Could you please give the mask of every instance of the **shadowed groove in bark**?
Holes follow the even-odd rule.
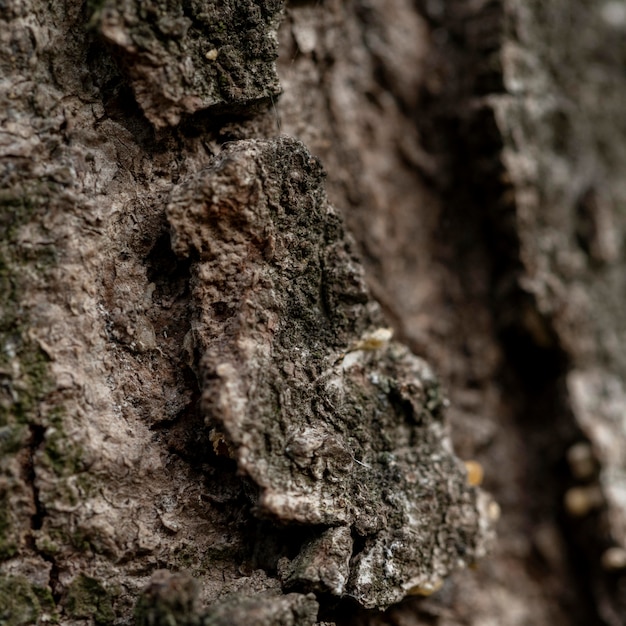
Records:
[[[600,619],[592,590],[592,582],[599,573],[590,571],[590,565],[581,547],[581,537],[572,531],[572,523],[563,510],[563,496],[572,479],[564,460],[567,448],[584,438],[571,413],[565,391],[564,378],[570,366],[568,354],[562,346],[551,320],[543,316],[533,295],[524,291],[518,281],[525,271],[521,261],[516,208],[501,158],[503,142],[489,106],[481,97],[503,91],[501,72],[493,70],[493,55],[498,37],[486,37],[487,43],[472,39],[468,21],[459,3],[449,3],[449,13],[439,24],[449,35],[440,54],[444,59],[457,59],[453,70],[460,77],[451,81],[451,92],[430,103],[431,115],[426,118],[433,124],[426,136],[431,137],[443,155],[452,156],[441,188],[448,207],[464,207],[450,210],[450,225],[444,238],[455,240],[456,271],[462,276],[470,264],[463,257],[468,240],[483,248],[491,284],[489,299],[481,304],[494,313],[498,335],[506,360],[498,381],[508,406],[512,407],[527,461],[526,498],[516,506],[526,509],[526,522],[530,528],[555,520],[566,547],[564,579],[554,579],[556,574],[538,549],[527,561],[526,567],[543,587],[555,586],[569,623],[581,626],[606,623]],[[478,15],[475,20],[497,32],[502,29],[499,3],[490,3],[485,10],[492,15]],[[598,515],[586,519],[586,540],[597,545],[599,534]]]
[[[31,485],[33,492],[33,499],[35,507],[35,511],[31,517],[31,526],[32,530],[36,531],[41,529],[45,515],[45,509],[39,496],[39,490],[36,483],[36,477],[34,457],[44,442],[46,429],[45,427],[37,424],[29,424],[30,431],[29,452],[25,466],[26,480]],[[34,541],[31,535],[28,540],[34,545]]]
[[[537,317],[553,343],[558,344],[555,329],[551,328],[549,319],[543,320],[533,296],[518,288],[518,281],[525,271],[519,256],[520,243],[511,196],[512,186],[502,176],[505,172],[500,154],[505,140],[490,108],[489,97],[505,92],[499,55],[502,45],[502,25],[503,3],[420,2],[422,14],[439,7],[443,13],[430,15],[429,24],[435,51],[430,58],[427,92],[415,110],[414,116],[428,152],[435,164],[426,178],[429,185],[441,197],[446,208],[432,239],[436,241],[435,254],[447,270],[446,275],[464,285],[461,297],[446,285],[443,290],[447,298],[437,312],[424,310],[424,316],[441,314],[459,318],[457,326],[445,332],[448,352],[443,358],[457,362],[470,361],[472,339],[479,348],[496,346],[504,358],[488,380],[472,370],[472,363],[460,374],[455,370],[446,381],[452,392],[452,410],[454,410],[456,388],[478,395],[483,391],[492,392],[496,388],[502,407],[491,402],[487,393],[472,411],[458,412],[467,420],[476,415],[476,429],[481,428],[480,415],[494,414],[495,444],[480,443],[490,490],[497,488],[496,498],[502,497],[506,524],[515,522],[504,543],[506,556],[496,555],[493,560],[501,566],[499,574],[486,581],[487,591],[519,588],[521,597],[540,596],[542,601],[501,616],[503,620],[519,618],[520,613],[539,622],[551,612],[557,614],[551,621],[568,623],[569,617],[553,600],[553,590],[566,593],[572,577],[565,568],[551,573],[549,565],[536,575],[535,557],[515,555],[514,534],[529,536],[530,551],[534,551],[530,537],[535,525],[530,514],[529,477],[515,475],[512,470],[516,465],[523,471],[526,463],[540,454],[539,442],[528,443],[525,439],[524,413],[538,394],[538,390],[526,391],[526,378],[538,370],[520,363],[521,373],[511,365],[518,351],[511,345],[517,342],[524,346],[526,341],[518,334],[525,329],[519,308],[522,302],[526,311]],[[396,253],[383,246],[371,246],[366,230],[374,221],[373,214],[377,206],[362,194],[366,184],[356,177],[356,183],[341,190],[350,200],[336,203],[346,208],[347,218],[357,236],[368,265],[383,285],[386,279],[395,278],[384,266],[381,253]],[[561,348],[537,353],[533,358],[549,361],[542,374],[550,380],[566,372]],[[405,309],[404,315],[391,315],[416,352],[431,357],[430,348],[441,338],[429,336],[421,343],[412,340]],[[374,30],[369,15],[381,7],[374,2],[367,3],[351,2],[343,13],[330,4],[329,11],[345,18],[355,11],[370,30]],[[374,64],[368,58],[360,67],[378,78],[374,81],[353,79],[355,91],[383,77],[390,59],[378,58]],[[551,485],[549,493],[550,506],[544,509],[541,520],[550,518],[549,512],[559,508],[565,484]],[[555,462],[561,469],[563,449],[577,436],[567,432],[557,437],[560,443]],[[335,58],[320,46],[311,53],[315,58],[329,58],[338,66],[345,51],[339,49]],[[389,213],[394,212],[393,195],[385,185],[371,186],[386,199]],[[292,44],[290,51],[291,60],[285,55],[285,73],[303,53]],[[378,153],[382,142],[369,147],[375,155],[369,162],[385,162],[390,153]],[[328,86],[336,76],[330,67],[321,72],[320,82]],[[488,339],[484,327],[474,326],[472,317],[491,320]],[[305,17],[311,18],[312,13],[305,13],[303,17],[294,16],[292,29],[305,28]],[[514,567],[506,568],[506,559],[515,559],[516,566],[524,570],[525,580],[519,580]],[[555,401],[556,406],[541,408],[542,414],[549,415],[567,408]],[[338,188],[342,184],[332,180],[334,175],[343,182],[350,174],[340,177],[332,168],[328,182]],[[389,296],[382,299],[385,312],[393,311],[395,303]],[[345,149],[345,145],[332,145],[329,162]],[[454,367],[433,359],[446,375]],[[473,617],[475,624],[494,617],[484,613]],[[549,425],[559,422],[555,418],[543,424],[545,436],[550,436]],[[335,124],[333,136],[341,137],[341,124]],[[382,40],[388,50],[397,51],[383,35]],[[364,89],[360,96],[374,100],[371,92]],[[398,122],[389,116],[384,119],[389,127]],[[416,213],[428,218],[428,214],[417,205]],[[475,285],[476,273],[485,286]],[[384,83],[389,91],[394,83],[385,79]],[[435,83],[433,94],[427,93],[431,82]],[[353,216],[359,212],[366,216],[363,220]],[[499,419],[499,411],[512,414]],[[463,621],[462,608],[455,618]],[[366,145],[365,133],[357,137]],[[361,111],[361,120],[372,123]],[[379,39],[377,51],[385,50]],[[420,282],[421,276],[416,272],[413,279]],[[387,225],[397,218],[388,217]],[[306,62],[298,66],[306,71]],[[466,445],[471,452],[478,448]],[[437,597],[428,601],[436,605]],[[520,455],[510,457],[517,449]],[[465,425],[465,433],[473,427]],[[531,473],[534,477],[540,465]],[[495,470],[498,476],[489,476]]]
[[[56,560],[52,554],[38,548],[36,542],[36,533],[42,528],[46,514],[45,507],[41,500],[38,486],[34,459],[35,455],[43,446],[45,441],[46,427],[32,422],[29,426],[30,436],[28,443],[28,454],[24,468],[26,481],[32,490],[35,511],[31,517],[31,532],[26,538],[27,544],[32,551],[39,554],[44,561],[50,563],[49,580],[49,585],[54,602],[58,604],[62,597],[58,589],[59,575],[59,570]]]

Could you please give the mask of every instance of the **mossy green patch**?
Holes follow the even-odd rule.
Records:
[[[34,441],[31,426],[40,423],[39,405],[52,387],[48,371],[48,357],[30,334],[31,324],[26,298],[27,294],[46,285],[48,270],[57,262],[54,247],[48,244],[39,246],[23,245],[21,233],[27,223],[33,232],[44,229],[38,218],[44,212],[48,212],[56,192],[55,184],[37,180],[18,183],[10,189],[0,190],[0,327],[0,475],[6,488],[0,494],[0,561],[12,557],[17,551],[25,523],[28,524],[29,511],[25,508],[18,513],[12,501],[12,488],[24,491],[23,476],[15,476],[20,472],[13,458]],[[11,617],[0,618],[0,623],[34,623],[38,605],[30,592],[15,595],[16,606],[11,605]],[[38,240],[51,240],[48,232]],[[6,605],[0,599],[0,606]]]
[[[68,616],[74,618],[81,618],[92,619],[97,626],[105,626],[113,623],[115,616],[112,599],[110,594],[103,586],[100,582],[93,578],[81,574],[74,580],[69,589],[67,595],[65,605]]]
[[[9,509],[9,502],[8,493],[4,490],[0,490],[0,560],[4,560],[13,556],[17,550],[17,545],[13,536],[12,530],[12,526]]]
[[[4,425],[0,426],[0,457],[4,457],[15,453],[23,447],[29,439],[30,435],[28,427],[22,424],[18,424],[16,425]]]
[[[46,623],[57,623],[56,614],[56,608],[49,588],[45,588],[33,585],[25,578],[20,576],[0,577],[0,623],[4,626],[32,626],[44,618]]]
[[[40,530],[36,537],[36,545],[38,550],[42,555],[50,557],[54,557],[58,553],[60,548],[58,544],[54,542],[48,534],[42,534]]]
[[[19,228],[33,219],[36,212],[44,207],[53,191],[47,183],[33,182],[13,189],[0,191],[0,230],[3,234],[0,244],[0,287],[3,298],[0,307],[0,378],[4,379],[0,396],[0,426],[17,423],[29,423],[32,419],[33,409],[47,389],[47,356],[28,336],[28,313],[21,299],[33,277],[41,277],[48,267],[56,262],[56,256],[49,245],[34,249],[24,249],[19,243]]]
[[[64,477],[73,476],[79,474],[84,470],[83,455],[82,448],[67,437],[64,431],[64,415],[61,408],[56,408],[47,416],[46,423],[47,429],[43,447],[44,459],[48,464],[51,470],[59,477]]]
[[[29,422],[29,417],[35,405],[46,390],[47,356],[27,336],[27,314],[19,300],[24,288],[24,278],[27,274],[23,269],[23,263],[16,260],[17,252],[12,248],[13,241],[0,241],[0,286],[2,287],[3,301],[0,307],[0,377],[4,383],[0,391],[0,427],[17,423],[23,424]]]

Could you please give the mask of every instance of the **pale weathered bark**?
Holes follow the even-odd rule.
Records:
[[[319,624],[626,624],[626,475],[624,273],[626,125],[626,11],[622,2],[411,0],[184,2],[124,0],[53,3],[19,0],[0,5],[1,123],[0,292],[0,624]]]

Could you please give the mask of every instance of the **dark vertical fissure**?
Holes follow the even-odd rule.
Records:
[[[39,490],[36,479],[35,464],[35,454],[44,441],[45,435],[45,427],[41,425],[31,424],[30,427],[29,453],[27,459],[27,463],[25,468],[26,478],[33,491],[33,498],[35,510],[31,518],[31,529],[34,531],[41,530],[45,515],[45,510],[39,496]],[[30,538],[34,545],[34,537]]]
[[[41,499],[39,487],[37,483],[35,455],[45,442],[46,427],[39,424],[29,424],[30,438],[28,448],[28,454],[24,470],[26,479],[32,490],[33,495],[34,511],[31,517],[31,532],[27,537],[27,545],[34,552],[40,555],[42,559],[50,564],[49,585],[54,603],[58,604],[61,599],[62,595],[59,591],[59,568],[54,558],[47,552],[40,550],[36,543],[36,533],[41,530],[44,524],[46,513],[45,507]]]
[[[441,241],[445,241],[444,259],[463,285],[462,301],[454,304],[463,310],[459,317],[471,316],[483,308],[493,322],[493,335],[489,340],[499,347],[503,357],[496,382],[504,404],[512,415],[509,425],[517,432],[499,435],[517,442],[519,456],[510,462],[524,459],[516,500],[509,503],[522,515],[527,534],[540,534],[538,528],[556,527],[562,547],[561,562],[555,565],[541,550],[541,543],[525,558],[524,569],[543,591],[553,598],[555,612],[564,622],[579,626],[602,624],[591,587],[591,572],[563,505],[564,494],[573,481],[565,458],[569,447],[584,438],[569,409],[565,380],[570,363],[551,320],[542,315],[533,296],[522,288],[520,279],[526,271],[521,258],[516,205],[502,158],[503,143],[493,112],[484,95],[503,93],[503,79],[494,53],[503,34],[501,3],[489,3],[475,15],[461,3],[449,3],[441,14],[429,15],[428,9],[437,3],[426,3],[422,9],[436,34],[433,66],[446,73],[447,85],[440,94],[425,94],[420,129],[429,150],[445,159],[445,167],[438,177],[439,191],[446,207],[441,222]],[[486,291],[475,284],[477,262],[488,285]],[[456,332],[471,332],[471,324],[460,322]]]

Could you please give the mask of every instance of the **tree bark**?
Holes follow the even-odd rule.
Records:
[[[349,625],[626,624],[626,473],[624,271],[626,124],[626,10],[620,1],[408,0],[185,2],[118,0],[53,3],[19,0],[0,4],[0,153],[0,624]]]

